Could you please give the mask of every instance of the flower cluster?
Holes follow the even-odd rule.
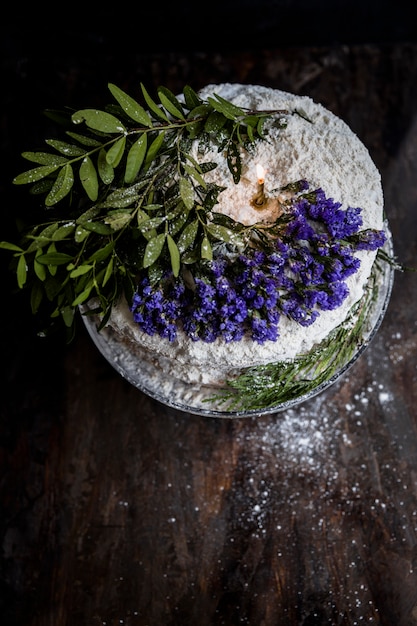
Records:
[[[192,340],[210,342],[220,337],[227,342],[238,341],[247,333],[255,342],[276,341],[279,336],[279,319],[285,316],[304,326],[312,324],[322,311],[334,309],[340,306],[348,294],[347,278],[358,270],[361,261],[354,253],[360,250],[375,250],[385,243],[384,231],[359,230],[362,224],[361,208],[342,209],[341,204],[326,196],[321,188],[309,193],[305,182],[302,193],[294,196],[290,209],[292,216],[281,236],[274,241],[272,250],[250,248],[232,260],[225,256],[217,256],[212,261],[199,264],[192,283],[168,272],[157,285],[151,285],[146,274],[140,281],[131,306],[134,319],[144,332],[175,340],[179,326]]]

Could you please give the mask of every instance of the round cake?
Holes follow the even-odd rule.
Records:
[[[226,217],[226,226],[232,222],[242,224],[253,236],[248,247],[242,250],[232,237],[224,239],[203,262],[205,271],[200,274],[195,265],[188,266],[173,280],[172,276],[153,285],[146,276],[138,279],[138,287],[132,302],[122,299],[112,310],[106,327],[138,361],[141,367],[147,362],[167,380],[175,379],[197,391],[202,386],[224,389],[250,368],[291,362],[313,352],[343,324],[353,324],[361,309],[360,304],[369,285],[378,249],[384,244],[383,194],[380,175],[365,146],[342,120],[311,98],[255,85],[220,84],[206,86],[198,95],[204,101],[214,96],[248,112],[274,112],[265,119],[261,138],[238,148],[242,174],[236,184],[229,158],[220,142],[204,146],[201,141],[193,141],[190,151],[195,164],[216,164],[205,173],[205,180],[222,188],[212,212]],[[268,246],[257,247],[267,226]],[[257,169],[260,164],[264,170],[261,175]]]

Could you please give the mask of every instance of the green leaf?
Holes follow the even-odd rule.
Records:
[[[189,176],[193,178],[205,189],[207,188],[207,185],[204,179],[200,173],[196,168],[191,166],[186,163],[183,164],[184,169],[189,175]]]
[[[243,119],[243,123],[250,127],[254,129],[256,129],[260,118],[258,117],[260,116],[252,115],[248,115]]]
[[[70,272],[70,278],[76,278],[80,276],[84,275],[91,271],[92,268],[93,270],[93,265],[85,264],[77,267]]]
[[[54,257],[58,260],[60,260],[56,257],[57,253],[56,246],[54,242],[52,242],[49,246],[47,250],[47,255],[50,255],[50,258]],[[48,270],[51,275],[51,276],[55,276],[57,272],[58,268],[58,265],[62,263],[58,262],[58,264],[54,263],[51,263],[47,264]],[[45,255],[41,255],[38,258],[39,261],[43,256],[47,256]]]
[[[165,121],[169,122],[169,119],[165,113],[154,101],[150,96],[145,87],[141,82],[141,87],[144,98],[147,104],[151,110],[155,115],[157,117]]]
[[[207,98],[208,103],[216,110],[223,114],[228,118],[232,120],[245,116],[244,110],[231,103],[223,98],[217,94],[214,94],[215,98],[211,97]]]
[[[217,133],[226,125],[227,118],[224,114],[216,110],[211,112],[206,121],[204,126],[204,130],[209,133]]]
[[[213,256],[213,253],[211,245],[209,240],[207,236],[204,236],[202,241],[201,248],[201,256],[203,259],[212,260]]]
[[[22,155],[25,159],[43,165],[50,165],[54,166],[57,165],[61,165],[67,162],[67,158],[63,156],[44,152],[23,152]]]
[[[255,139],[253,130],[251,126],[248,126],[247,129],[248,136],[251,142],[255,141],[253,140]]]
[[[155,159],[163,143],[165,134],[162,130],[153,141],[149,147],[146,157],[145,161],[146,167],[149,167],[150,163]]]
[[[156,230],[151,228],[148,229],[146,225],[150,219],[147,213],[138,208],[137,213],[137,220],[138,226],[142,233],[145,238],[149,240],[156,236]]]
[[[187,117],[187,119],[201,118],[205,118],[209,115],[212,110],[212,107],[211,107],[207,104],[200,101],[198,105],[190,111]]]
[[[79,224],[84,224],[84,223],[94,219],[100,215],[100,208],[96,205],[89,208],[85,211],[76,219],[76,223]]]
[[[22,173],[15,177],[12,182],[17,185],[22,184],[28,184],[33,183],[48,176],[50,174],[57,170],[59,166],[57,165],[49,165],[35,168]]]
[[[149,115],[142,106],[131,97],[114,84],[110,83],[108,85],[109,89],[124,111],[131,119],[147,127],[152,127],[152,121]]]
[[[141,135],[131,147],[128,153],[126,165],[125,178],[125,182],[129,183],[133,182],[137,175],[141,167],[145,157],[147,148],[147,136],[145,133]]]
[[[71,305],[73,307],[75,307],[81,304],[87,300],[90,296],[91,292],[93,288],[93,284],[91,284],[78,295],[73,301]]]
[[[227,155],[227,164],[229,169],[232,174],[234,181],[236,185],[240,180],[241,174],[241,158],[239,150],[236,144],[230,143],[228,148]]]
[[[69,328],[72,326],[74,318],[75,311],[73,307],[67,306],[66,306],[61,309],[60,313],[66,327]]]
[[[145,250],[143,264],[144,268],[150,267],[159,257],[162,251],[166,238],[165,233],[161,233],[148,241]]]
[[[112,256],[106,268],[106,270],[103,279],[102,286],[104,287],[108,281],[111,277],[113,272],[114,261],[114,257]]]
[[[47,252],[49,253],[42,254],[37,257],[38,262],[44,265],[51,265],[56,266],[61,265],[65,265],[69,263],[73,260],[72,256],[65,253],[53,252]]]
[[[263,139],[265,138],[263,133],[263,129],[265,124],[266,118],[260,118],[257,124],[257,127],[256,127],[258,135]]]
[[[73,144],[69,144],[69,143],[58,140],[50,139],[52,140],[46,140],[46,143],[57,150],[59,152],[69,157],[76,157],[84,155],[87,152],[82,148]]]
[[[175,277],[179,276],[180,264],[180,254],[177,245],[171,235],[167,233],[167,242],[170,255],[171,263],[172,270]]]
[[[111,241],[101,248],[92,254],[88,260],[91,262],[92,261],[100,262],[107,258],[113,251],[114,249],[114,243],[115,242]]]
[[[0,248],[3,249],[15,252],[23,252],[23,249],[15,244],[4,241],[1,241],[0,244]]]
[[[202,131],[203,126],[203,122],[200,120],[196,120],[195,122],[187,124],[186,129],[191,139],[194,139],[198,137]]]
[[[189,215],[189,211],[185,209],[185,207],[182,201],[180,201],[177,206],[174,217],[170,219],[169,226],[169,233],[173,236],[180,232],[186,223]]]
[[[158,95],[163,106],[174,118],[185,119],[185,117],[180,103],[171,91],[164,87],[158,87]]]
[[[107,154],[103,147],[99,153],[97,162],[98,170],[99,175],[102,181],[106,185],[110,185],[114,178],[114,169],[112,165],[107,161]]]
[[[126,136],[123,136],[114,143],[107,153],[106,157],[107,163],[113,167],[117,167],[121,160],[123,156],[126,144]]]
[[[128,188],[121,188],[117,189],[108,196],[105,201],[99,204],[99,207],[104,208],[124,208],[132,204],[138,200],[138,193],[134,187],[130,187]]]
[[[192,209],[194,205],[194,190],[192,185],[189,179],[182,176],[179,181],[180,194],[181,198],[185,205],[188,210]]]
[[[85,122],[89,128],[105,133],[115,134],[120,133],[125,133],[126,129],[122,122],[114,116],[106,112],[93,109],[84,109],[78,111],[72,115],[72,119],[73,123],[77,124]]]
[[[165,216],[159,216],[161,217],[149,218],[148,219],[141,221],[138,225],[140,230],[144,233],[159,227],[166,220]]]
[[[59,223],[57,222],[52,222],[40,231],[40,235],[44,238],[52,238],[54,234],[59,227]]]
[[[79,174],[82,185],[88,196],[91,201],[95,201],[98,196],[98,179],[96,170],[90,157],[86,156],[82,161],[80,167]]]
[[[84,228],[82,226],[78,225],[75,232],[74,239],[76,243],[81,243],[89,236],[90,232]]]
[[[40,236],[33,236],[33,239],[26,251],[27,254],[32,253],[43,247],[45,245],[51,242],[51,238],[47,238]],[[31,239],[30,235],[28,238]]]
[[[152,204],[147,203],[144,207],[147,211],[155,211],[163,207],[163,205],[159,203],[157,204],[152,203]]]
[[[196,219],[188,224],[181,233],[181,234],[177,242],[178,247],[181,253],[185,251],[186,249],[191,247],[194,243],[197,235],[199,223],[198,219]]]
[[[23,254],[19,256],[19,257],[17,269],[17,280],[19,288],[23,288],[26,282],[27,276],[27,268],[26,259],[24,255]]]
[[[94,232],[100,235],[108,235],[112,234],[112,229],[108,226],[98,221],[89,221],[91,222],[87,222],[83,223],[83,226],[86,230]]]
[[[116,231],[121,229],[130,221],[132,217],[131,212],[127,211],[119,211],[105,217],[104,220],[106,224],[110,225],[113,231]]]
[[[43,252],[42,248],[39,248],[36,253],[35,255],[34,262],[34,271],[36,275],[42,282],[45,281],[45,280],[47,276],[46,269],[44,264],[39,263],[38,258],[40,256],[44,253]]]
[[[73,169],[70,163],[67,163],[61,170],[58,175],[56,180],[51,190],[47,196],[45,200],[45,206],[52,206],[57,203],[61,200],[71,191],[74,181]]]
[[[52,240],[55,241],[61,241],[67,238],[71,235],[72,235],[75,229],[75,224],[70,222],[68,223],[63,225],[55,230],[55,231],[52,235]]]
[[[213,223],[207,224],[207,229],[212,236],[220,240],[231,244],[238,245],[243,243],[239,235],[230,229],[222,225]]]
[[[189,110],[191,110],[195,108],[201,104],[201,100],[196,92],[188,85],[186,85],[183,90],[183,92],[186,104]]]

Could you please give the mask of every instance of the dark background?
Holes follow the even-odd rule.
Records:
[[[213,0],[209,2],[158,2],[104,5],[89,2],[47,5],[23,6],[15,2],[2,17],[1,56],[2,70],[1,121],[2,197],[15,198],[15,191],[11,191],[9,181],[22,167],[20,152],[39,144],[45,133],[44,109],[65,106],[99,106],[108,101],[107,82],[113,82],[139,96],[139,84],[142,80],[150,90],[156,87],[158,78],[173,90],[182,88],[185,80],[192,79],[192,86],[197,89],[210,80],[215,81],[219,78],[233,82],[242,79],[240,68],[228,56],[234,59],[239,51],[244,65],[245,53],[275,51],[275,55],[289,55],[293,47],[322,46],[338,47],[348,44],[371,44],[388,45],[397,42],[414,42],[417,38],[417,22],[414,17],[413,2],[402,0]],[[285,80],[281,75],[278,87],[286,89]],[[250,73],[245,73],[246,82],[251,79]]]
[[[216,81],[216,58],[223,55],[258,51],[274,50],[279,54],[301,46],[342,46],[348,44],[391,44],[397,42],[412,42],[417,40],[417,22],[414,17],[413,3],[408,0],[226,0],[213,0],[209,2],[155,2],[105,6],[87,2],[83,4],[21,6],[17,2],[8,7],[7,16],[2,15],[1,59],[2,67],[1,125],[2,193],[10,175],[14,175],[19,149],[27,149],[31,142],[39,140],[40,113],[47,107],[98,105],[107,98],[107,83],[111,81],[138,92],[139,81],[144,81],[151,90],[155,81],[155,62],[161,67],[159,72],[170,88],[182,87],[184,76],[193,78],[193,87],[198,88],[207,82],[207,73],[201,70],[213,65],[212,79]],[[226,60],[221,68],[222,77],[233,81],[239,78],[236,67],[225,68]]]

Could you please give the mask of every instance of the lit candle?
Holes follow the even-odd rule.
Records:
[[[253,197],[252,203],[256,208],[260,208],[266,204],[267,200],[265,196],[264,188],[265,176],[265,171],[261,164],[257,164],[256,168],[257,172],[258,185],[257,194]]]

